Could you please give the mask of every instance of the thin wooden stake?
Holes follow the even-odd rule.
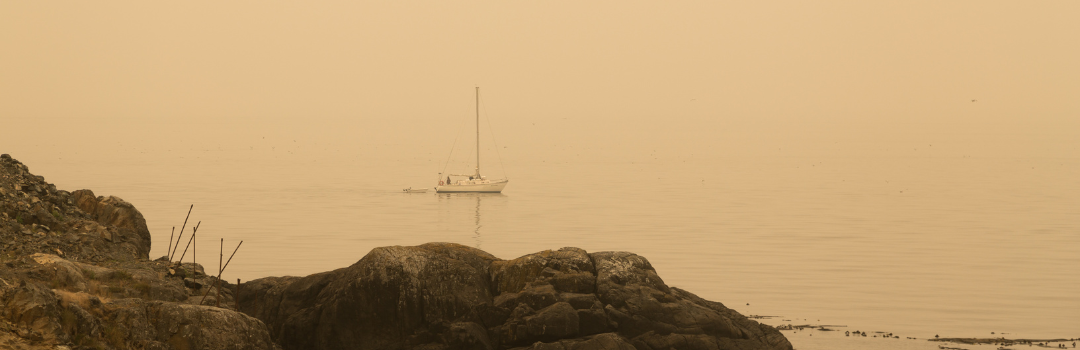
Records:
[[[175,226],[173,226],[169,241],[168,240],[169,245],[166,252],[166,256],[167,258],[170,254],[172,244],[172,240],[175,234]]]
[[[214,301],[214,306],[220,308],[221,306],[221,255],[223,254],[218,253],[217,258],[217,297]],[[225,244],[225,239],[221,239],[221,245],[224,246]]]
[[[231,254],[230,259],[228,259],[223,267],[221,272],[225,271],[224,270],[231,261],[231,260],[240,246],[241,244],[242,246],[243,241],[240,241],[240,242],[236,248],[235,248],[233,253]]]
[[[231,260],[235,255],[236,252],[242,244],[243,242],[242,240],[234,250],[230,257],[220,271],[217,277],[218,282],[220,282],[220,278],[221,274],[227,266],[231,261]],[[208,289],[200,301],[199,305],[202,305],[205,299],[208,295],[210,291],[209,289]]]
[[[192,241],[194,238],[198,228],[201,224],[201,221],[197,223],[193,229],[193,231],[192,235],[189,239],[189,241],[185,247],[185,249],[182,254],[179,260],[177,261],[181,263],[182,266],[182,260],[183,258],[186,254],[186,252],[191,245]],[[194,265],[193,267],[193,273],[194,271]]]
[[[235,311],[240,312],[239,296],[240,294],[240,285],[241,281],[238,277],[234,296]]]
[[[182,238],[183,232],[191,212],[193,208],[193,204],[189,207],[189,211],[186,217],[179,236],[177,238],[175,245],[173,245],[172,250],[169,255],[169,261],[171,262],[173,257],[175,256],[175,250],[177,249],[180,239]]]
[[[223,238],[221,238],[219,249],[219,266],[218,275],[217,288],[216,307],[220,307],[221,292],[220,287],[220,278],[222,267],[221,265],[223,253]]]

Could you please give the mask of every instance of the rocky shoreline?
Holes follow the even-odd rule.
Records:
[[[589,252],[576,248],[548,250],[505,261],[478,249],[451,243],[431,243],[410,247],[377,247],[352,266],[303,277],[269,277],[234,285],[203,273],[201,265],[172,263],[168,258],[149,259],[151,239],[141,212],[118,197],[96,197],[91,190],[63,191],[30,172],[25,165],[5,154],[0,159],[0,349],[548,349],[760,349],[791,350],[791,344],[776,328],[753,321],[717,302],[704,300],[689,292],[666,285],[645,257],[626,252]]]
[[[97,197],[91,190],[63,191],[28,171],[27,166],[5,154],[0,156],[0,306],[0,349],[277,349],[263,322],[243,313],[207,305],[218,303],[213,294],[204,305],[196,305],[215,278],[206,276],[199,265],[170,263],[164,259],[149,261],[150,235],[142,214],[132,205],[116,197]],[[232,306],[231,284],[224,283],[221,300]]]

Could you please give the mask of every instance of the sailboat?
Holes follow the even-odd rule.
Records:
[[[442,178],[443,174],[439,172],[439,185],[435,187],[436,193],[500,193],[508,183],[508,179],[489,180],[486,176],[481,175],[480,170],[480,135],[479,128],[480,124],[479,119],[479,87],[476,87],[476,162],[475,173],[466,175],[458,174],[450,174],[444,179]]]

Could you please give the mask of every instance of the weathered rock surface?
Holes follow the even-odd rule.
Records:
[[[55,254],[69,260],[99,263],[109,261],[147,260],[151,244],[149,232],[142,214],[130,204],[117,197],[96,197],[90,189],[71,192],[56,189],[54,185],[45,182],[44,177],[31,174],[25,165],[5,154],[0,157],[0,248],[10,258],[38,253]]]
[[[232,310],[208,306],[217,304],[218,293],[211,293],[202,307],[202,297],[218,280],[202,273],[202,267],[191,263],[179,264],[160,259],[149,262],[150,236],[141,213],[130,204],[116,197],[97,197],[89,189],[72,192],[58,191],[41,177],[30,174],[27,167],[6,155],[0,155],[0,307],[0,349],[277,349],[264,323],[257,319]],[[233,306],[233,285],[221,281],[222,306]]]
[[[53,348],[57,345],[71,345],[77,348],[150,349],[271,349],[275,347],[263,323],[255,318],[228,309],[171,302],[153,301],[136,298],[110,299],[83,292],[71,292],[50,289],[38,283],[25,283],[19,286],[0,287],[0,299],[5,301],[0,310],[6,324],[0,330],[8,330],[10,338],[21,338],[28,348]]]
[[[151,245],[150,234],[142,214],[129,203],[115,196],[104,197],[95,197],[93,191],[84,189],[73,192],[71,196],[78,208],[103,225],[116,228],[116,233],[111,232],[107,238],[112,241],[130,242],[126,246],[133,250],[132,254],[140,258],[147,259]]]
[[[510,260],[500,260],[481,250],[450,243],[431,243],[413,247],[378,247],[351,267],[304,277],[271,277],[243,283],[239,297],[241,310],[266,322],[272,335],[284,349],[642,349],[791,349],[790,343],[775,328],[755,322],[718,303],[705,300],[685,291],[667,286],[644,257],[625,252],[589,253],[576,247],[541,252]]]

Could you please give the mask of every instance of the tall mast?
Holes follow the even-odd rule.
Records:
[[[480,86],[476,86],[476,178],[480,177]]]

